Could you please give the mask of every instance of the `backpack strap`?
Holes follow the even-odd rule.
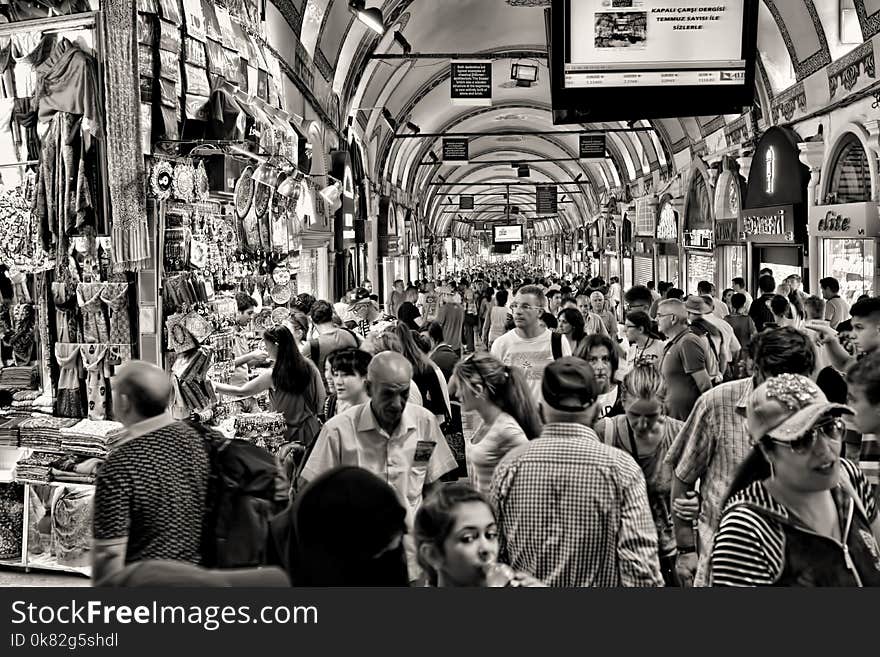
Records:
[[[562,335],[553,331],[551,334],[551,348],[553,359],[557,360],[562,357]]]
[[[604,429],[603,434],[603,443],[609,446],[613,446],[614,442],[613,440],[614,436],[614,429],[611,417],[603,418]]]

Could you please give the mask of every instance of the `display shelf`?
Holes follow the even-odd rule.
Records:
[[[22,562],[22,566],[29,569],[63,572],[82,575],[89,578],[91,574],[91,566],[68,566],[59,564],[54,557],[42,555],[28,555],[26,563]]]

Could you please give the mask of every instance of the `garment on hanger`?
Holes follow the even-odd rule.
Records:
[[[57,398],[58,415],[62,417],[75,418],[84,418],[80,381],[82,370],[82,365],[80,357],[80,344],[55,343],[55,356],[60,369]]]
[[[83,315],[83,334],[84,342],[93,344],[110,342],[109,331],[101,296],[105,283],[99,282],[95,283],[80,283],[77,287],[77,299]]]
[[[56,310],[56,326],[58,342],[66,343],[79,342],[82,338],[77,319],[77,311],[78,305],[76,291],[78,286],[71,279],[65,281],[56,281],[51,284],[54,305]]]
[[[104,420],[106,416],[106,397],[110,373],[107,366],[106,357],[109,348],[105,345],[85,344],[79,346],[86,377],[86,390],[88,413],[88,418],[92,420]]]
[[[127,344],[132,341],[130,323],[128,311],[129,307],[128,292],[130,283],[105,283],[101,293],[101,300],[107,305],[110,316],[110,342],[118,344]]]
[[[27,365],[33,362],[35,355],[35,307],[31,304],[16,305],[15,314],[15,328],[10,341],[16,365]]]
[[[41,152],[40,141],[37,131],[38,115],[36,102],[33,97],[16,97],[14,103],[13,120],[25,129],[25,141],[27,149],[27,161],[38,160]]]

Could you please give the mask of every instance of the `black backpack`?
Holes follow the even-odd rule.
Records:
[[[553,360],[557,360],[562,357],[562,334],[555,332],[551,332],[551,348],[552,352]]]
[[[287,484],[273,455],[266,450],[246,441],[227,439],[217,432],[190,421],[190,426],[201,435],[209,455],[211,465],[202,542],[203,566],[211,568],[237,568],[263,565],[267,563],[267,549],[269,534],[269,519],[288,504]]]

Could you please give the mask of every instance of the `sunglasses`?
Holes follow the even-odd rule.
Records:
[[[838,418],[832,418],[815,425],[800,437],[793,441],[783,441],[767,437],[771,442],[788,447],[795,453],[801,455],[809,453],[814,447],[820,435],[832,442],[838,443],[843,440],[846,432],[846,426],[842,419]]]

